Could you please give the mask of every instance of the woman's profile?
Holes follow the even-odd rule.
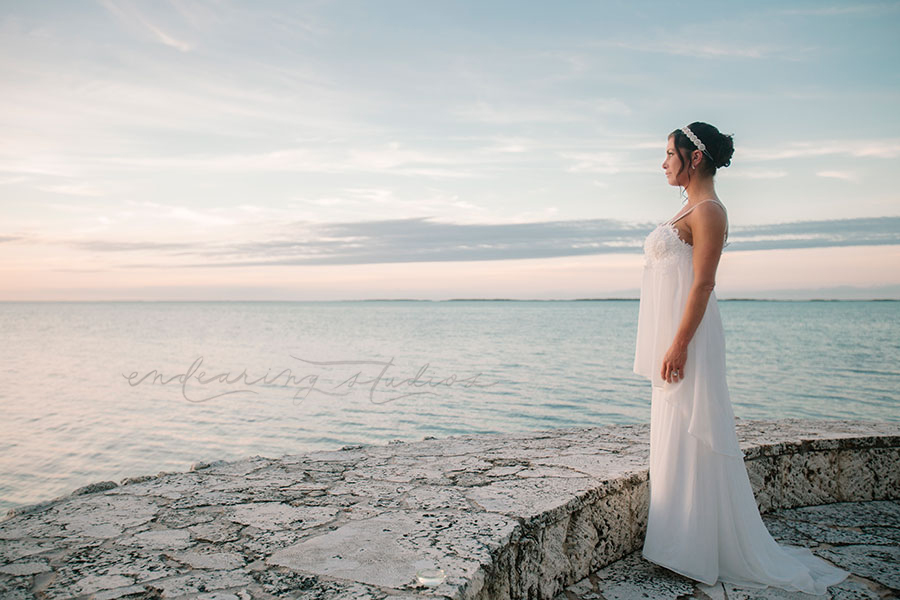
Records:
[[[684,187],[688,202],[672,219],[657,226],[646,238],[634,370],[651,380],[650,502],[647,529],[642,552],[645,559],[708,585],[721,581],[747,587],[775,587],[814,594],[826,594],[826,588],[845,579],[850,574],[817,557],[805,548],[779,545],[769,533],[760,517],[736,434],[733,411],[726,381],[724,332],[714,290],[716,272],[728,232],[727,211],[715,192],[714,177],[717,169],[729,166],[734,150],[732,137],[705,123],[694,122],[669,134],[663,168],[670,185]]]

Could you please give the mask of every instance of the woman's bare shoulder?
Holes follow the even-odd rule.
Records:
[[[724,205],[717,201],[704,201],[697,205],[688,217],[695,217],[695,220],[701,220],[710,224],[722,223],[723,225],[727,223],[727,213],[725,212]]]
[[[728,225],[727,215],[722,205],[715,201],[710,201],[699,204],[688,216],[690,219],[688,223],[692,232],[692,236],[698,233],[718,236],[720,232],[724,235]]]

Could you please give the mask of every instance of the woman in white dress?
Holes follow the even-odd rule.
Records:
[[[663,167],[670,185],[684,187],[688,202],[672,219],[659,225],[644,241],[645,262],[641,293],[634,371],[651,379],[650,501],[647,531],[642,552],[645,559],[708,585],[721,581],[747,587],[761,588],[769,586],[820,595],[849,575],[803,548],[779,545],[769,533],[760,517],[735,431],[734,416],[726,382],[724,333],[714,291],[716,269],[727,237],[727,212],[715,192],[714,176],[718,168],[729,166],[734,151],[732,138],[707,123],[696,122],[669,134]]]

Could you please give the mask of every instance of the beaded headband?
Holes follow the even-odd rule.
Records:
[[[713,158],[706,148],[702,141],[690,130],[688,126],[686,126],[681,128],[681,130],[699,150],[707,155],[712,162]]]

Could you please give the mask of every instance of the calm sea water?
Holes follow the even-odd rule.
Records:
[[[559,427],[649,422],[649,382],[631,373],[638,302],[626,301],[564,301],[109,303],[0,303],[0,398],[2,402],[0,510],[51,498],[91,482],[188,469],[193,462],[261,455],[272,457],[351,444],[483,432],[512,432]],[[726,331],[728,375],[735,415],[745,419],[794,417],[900,420],[900,302],[806,302],[720,301]]]

